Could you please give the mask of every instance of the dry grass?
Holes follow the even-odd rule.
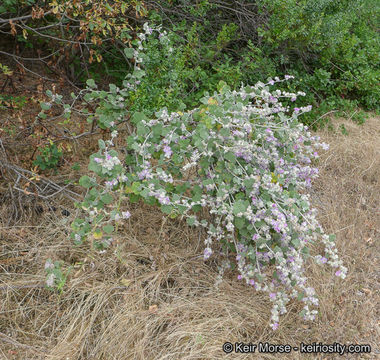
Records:
[[[70,221],[76,216],[72,209],[70,218],[44,212],[38,221],[20,226],[7,227],[7,219],[0,220],[0,268],[0,359],[148,359],[190,359],[251,358],[268,359],[377,358],[380,349],[379,296],[380,163],[380,145],[379,118],[372,117],[361,127],[348,121],[335,120],[336,124],[344,123],[350,135],[346,136],[325,131],[320,136],[332,146],[320,160],[320,177],[315,186],[313,197],[315,206],[319,209],[319,218],[326,231],[337,234],[337,245],[350,273],[344,281],[337,279],[330,270],[313,265],[308,270],[311,284],[315,287],[320,299],[320,315],[314,323],[306,323],[297,315],[301,308],[300,304],[292,303],[287,314],[283,317],[278,332],[269,329],[270,303],[266,297],[236,281],[236,274],[228,273],[218,290],[213,287],[218,265],[212,261],[204,263],[202,259],[202,234],[180,222],[164,220],[162,214],[147,206],[135,207],[132,218],[120,232],[115,246],[105,255],[90,253],[86,247],[73,248],[67,236]],[[371,355],[343,356],[303,356],[294,352],[287,356],[278,354],[226,355],[222,352],[222,343],[227,342],[264,342],[297,345],[301,342],[348,343],[372,344]],[[74,266],[64,293],[60,296],[43,288],[44,275],[43,266],[48,257],[64,260]]]

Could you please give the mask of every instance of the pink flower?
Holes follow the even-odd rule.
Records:
[[[53,273],[49,274],[49,275],[46,281],[46,285],[49,287],[53,287],[55,282],[55,279],[56,277],[54,273]]]
[[[54,268],[54,264],[52,263],[50,259],[48,259],[45,264],[45,270],[49,269],[53,269]]]
[[[204,251],[204,260],[206,260],[211,256],[212,252],[211,248],[206,248]]]
[[[131,214],[129,211],[125,211],[127,212],[122,212],[122,215],[123,219],[127,219],[130,218]]]
[[[170,204],[170,200],[168,196],[164,197],[166,196],[160,196],[158,199],[159,202],[164,205],[168,205]]]
[[[172,148],[171,150],[170,146],[166,145],[163,148],[164,154],[165,152],[165,157],[168,158],[172,155]]]
[[[271,325],[272,329],[275,330],[278,328],[279,324],[277,323],[275,323]]]
[[[149,174],[149,170],[147,169],[145,169],[143,170],[137,174],[140,180],[142,180],[146,178]]]

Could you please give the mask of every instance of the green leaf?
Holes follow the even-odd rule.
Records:
[[[133,74],[139,79],[140,79],[145,76],[146,72],[143,70],[135,70]]]
[[[149,131],[149,128],[145,125],[141,123],[138,123],[137,126],[137,134],[138,136],[142,136],[146,135]]]
[[[214,180],[212,179],[206,179],[202,181],[202,184],[206,186],[206,185],[210,185],[214,183]]]
[[[50,110],[51,106],[51,105],[47,103],[41,102],[40,105],[43,111],[44,110]]]
[[[101,196],[101,201],[105,204],[109,204],[113,202],[113,198],[111,194],[107,193]]]
[[[274,279],[275,279],[279,281],[280,279],[276,271],[274,271],[272,275]]]
[[[232,152],[228,152],[224,154],[224,158],[229,161],[231,162],[235,162],[236,161],[236,157]]]
[[[188,225],[193,226],[195,223],[196,218],[193,216],[189,217],[186,219]]]
[[[176,208],[180,214],[184,214],[184,213],[187,209],[187,207],[183,205],[177,205]]]
[[[101,169],[101,166],[94,161],[93,160],[91,161],[90,162],[88,166],[88,170],[91,171],[92,171],[98,174]]]
[[[236,200],[233,206],[233,214],[236,215],[239,213],[244,213],[247,209],[249,205],[249,202],[245,200],[238,200],[237,202]]]
[[[114,230],[114,226],[108,224],[108,225],[103,226],[103,231],[108,234],[111,234]]]
[[[89,192],[90,195],[95,197],[99,195],[99,192],[96,188],[92,188]]]
[[[173,206],[169,205],[162,205],[161,207],[161,211],[165,213],[166,214],[170,214],[172,212],[173,208]]]
[[[305,295],[303,292],[299,292],[297,298],[300,302],[304,297]]]
[[[201,191],[202,190],[198,191],[199,186],[195,186],[192,191],[193,194],[192,199],[193,202],[197,202],[201,200],[202,195]]]
[[[221,136],[225,137],[229,137],[230,135],[230,130],[227,128],[223,128],[225,127],[221,128],[219,132]]]
[[[131,121],[133,122],[131,123],[137,124],[143,120],[146,120],[146,115],[142,112],[135,112],[132,116]]]
[[[139,201],[141,197],[138,195],[131,193],[133,194],[129,194],[129,200],[131,203],[135,203]]]
[[[246,222],[244,218],[240,217],[236,217],[234,220],[235,226],[240,230],[245,228],[245,224]]]
[[[262,200],[266,202],[270,202],[271,200],[271,196],[267,191],[263,190],[260,192],[260,196]]]
[[[305,211],[309,209],[309,205],[308,202],[304,201],[301,201],[300,206],[301,204],[302,209]]]
[[[80,185],[85,188],[91,188],[89,187],[93,186],[93,181],[89,176],[85,175],[86,176],[82,176],[79,180],[79,185]]]
[[[205,128],[201,128],[199,132],[201,138],[205,140],[206,139],[209,137],[209,131]]]
[[[292,238],[291,242],[297,249],[300,245],[300,241],[298,237],[294,237],[295,238]]]
[[[132,185],[131,189],[134,194],[138,195],[140,193],[141,185],[139,182],[134,182]]]
[[[163,130],[162,124],[158,124],[154,126],[153,125],[152,130],[154,135],[156,136],[160,136],[162,133],[162,128]]]
[[[202,210],[202,206],[200,205],[194,205],[193,207],[192,205],[192,209],[194,212],[198,212]]]
[[[236,200],[240,200],[245,198],[247,196],[242,192],[240,192],[236,194],[235,197]]]
[[[192,190],[193,195],[201,195],[202,193],[202,189],[199,185],[195,185]]]
[[[185,184],[176,185],[175,190],[176,192],[181,194],[185,192],[189,187],[189,184],[187,183],[183,183]]]
[[[116,93],[117,89],[116,85],[112,84],[109,84],[110,92],[115,93]]]
[[[87,86],[89,86],[91,88],[95,88],[98,86],[94,83],[96,82],[92,79],[88,79],[86,82]]]
[[[134,51],[136,51],[132,48],[125,48],[124,51],[125,56],[130,59],[134,57]]]
[[[218,91],[221,92],[223,88],[227,86],[227,83],[225,81],[221,80],[222,81],[219,81],[217,88]]]

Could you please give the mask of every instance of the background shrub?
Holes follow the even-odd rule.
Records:
[[[51,52],[50,61],[44,61],[49,66],[64,66],[66,74],[73,83],[83,85],[88,78],[94,78],[100,85],[105,76],[120,87],[126,76],[133,71],[134,65],[123,51],[132,45],[146,18],[153,24],[163,24],[173,43],[173,53],[168,57],[163,56],[157,41],[151,41],[146,49],[147,61],[152,62],[152,73],[148,74],[136,97],[141,98],[141,106],[155,108],[156,104],[170,108],[194,107],[205,91],[212,91],[221,79],[234,88],[239,87],[241,82],[252,83],[271,77],[289,74],[294,75],[296,80],[291,84],[283,84],[288,91],[302,90],[308,94],[298,105],[313,104],[314,110],[302,120],[308,123],[315,123],[315,119],[332,109],[350,110],[359,106],[368,109],[379,109],[380,89],[379,35],[376,29],[379,19],[379,3],[374,0],[301,0],[248,1],[244,2],[227,1],[222,4],[216,1],[161,1],[159,7],[155,2],[145,1],[81,1],[73,3],[65,0],[51,2],[8,0],[0,7],[1,27],[11,36],[15,36],[20,45]]]

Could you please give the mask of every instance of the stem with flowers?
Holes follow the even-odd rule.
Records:
[[[347,271],[337,254],[333,236],[325,234],[316,217],[316,210],[311,208],[307,191],[319,172],[311,163],[318,158],[317,148],[327,149],[328,145],[321,143],[319,137],[313,136],[303,124],[298,121],[298,117],[310,110],[311,106],[291,109],[289,105],[305,93],[290,93],[273,89],[277,83],[290,80],[292,76],[270,79],[266,82],[233,90],[221,82],[217,91],[212,94],[205,93],[199,106],[193,110],[169,112],[165,107],[149,117],[142,112],[136,112],[130,116],[134,129],[127,139],[126,156],[122,157],[114,148],[113,140],[118,136],[117,120],[127,116],[124,107],[144,73],[144,42],[157,35],[170,57],[170,42],[160,30],[144,25],[145,32],[139,35],[136,49],[127,52],[140,66],[121,90],[111,85],[109,92],[99,92],[93,84],[86,100],[102,98],[99,111],[102,125],[111,130],[111,140],[99,142],[99,151],[90,157],[89,170],[97,176],[82,176],[80,183],[89,190],[85,199],[80,205],[86,215],[73,223],[72,237],[77,243],[92,238],[96,246],[102,250],[111,244],[115,225],[132,215],[121,204],[140,200],[155,206],[171,218],[186,219],[188,225],[202,227],[206,230],[204,260],[219,256],[223,258],[218,283],[226,268],[236,269],[238,279],[257,290],[267,292],[272,305],[271,327],[277,330],[280,315],[286,313],[286,305],[294,297],[304,304],[301,314],[305,320],[313,320],[317,313],[318,300],[313,288],[308,286],[305,274],[305,260],[310,258],[320,264],[327,264],[336,269],[335,275],[344,279]],[[310,255],[310,244],[321,240],[325,247],[324,255]]]

